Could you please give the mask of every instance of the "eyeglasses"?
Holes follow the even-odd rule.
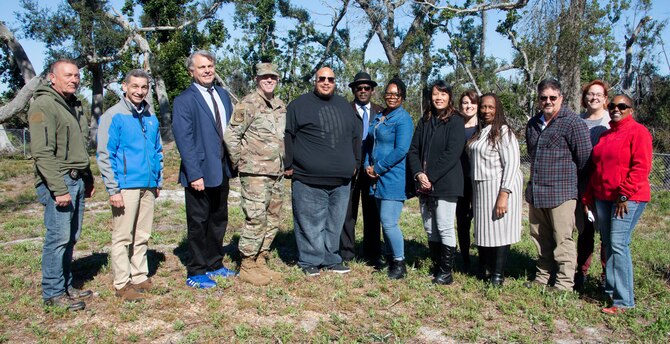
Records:
[[[401,94],[400,93],[396,93],[388,92],[384,94],[385,99],[386,98],[400,98],[401,96]]]
[[[334,83],[335,81],[335,77],[318,76],[317,79],[317,81],[322,83],[326,81],[326,80],[330,83]]]
[[[370,86],[359,86],[355,88],[356,92],[363,91],[369,91],[373,88]]]
[[[560,97],[556,96],[541,96],[539,97],[540,101],[545,102],[548,100],[552,101],[550,102],[554,102]]]
[[[602,93],[587,93],[586,96],[588,98],[603,98],[604,96],[604,94]]]
[[[613,103],[609,103],[607,106],[607,107],[609,111],[613,111],[616,108],[620,110],[618,111],[624,111],[624,110],[632,108],[633,107],[626,105],[628,104],[622,103],[615,104]]]

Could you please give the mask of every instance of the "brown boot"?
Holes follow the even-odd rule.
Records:
[[[115,295],[120,298],[126,302],[134,302],[143,300],[144,296],[135,290],[130,282],[128,282],[122,289],[116,290]]]
[[[270,253],[267,251],[262,251],[257,257],[256,262],[258,267],[262,274],[268,277],[272,280],[277,281],[281,280],[282,274],[278,272],[271,270],[267,264],[268,259],[269,261]]]
[[[258,265],[256,261],[256,257],[244,257],[241,263],[239,276],[240,280],[250,283],[256,286],[262,286],[266,285],[270,283],[270,277],[264,275]]]
[[[152,281],[149,277],[148,279],[140,283],[132,285],[135,290],[140,293],[147,293],[151,292],[152,289],[153,291],[153,285]]]

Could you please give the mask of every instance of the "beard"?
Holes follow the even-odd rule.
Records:
[[[323,93],[316,87],[315,86],[314,92],[318,97],[324,100],[329,100],[334,94],[335,90],[334,86],[329,93]]]

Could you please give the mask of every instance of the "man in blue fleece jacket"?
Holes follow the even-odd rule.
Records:
[[[144,70],[136,69],[128,73],[122,85],[124,96],[121,101],[106,111],[100,118],[97,139],[97,159],[104,183],[109,194],[112,211],[112,244],[110,253],[113,275],[113,284],[116,295],[125,301],[138,301],[144,298],[142,294],[151,289],[152,283],[148,277],[147,250],[152,228],[154,204],[162,183],[163,153],[158,121],[145,99],[149,90],[149,76]]]

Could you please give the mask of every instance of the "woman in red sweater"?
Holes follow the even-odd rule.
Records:
[[[592,159],[595,170],[591,176],[589,184],[582,200],[585,205],[584,210],[588,213],[589,209],[595,209],[598,217],[602,243],[605,247],[607,260],[605,292],[609,295],[613,306],[601,309],[606,314],[617,314],[635,306],[633,287],[633,266],[629,247],[633,230],[650,198],[650,185],[648,179],[652,164],[652,137],[646,128],[634,120],[632,101],[627,95],[616,95],[607,107],[611,118],[610,127],[600,138],[600,140],[593,150]]]

